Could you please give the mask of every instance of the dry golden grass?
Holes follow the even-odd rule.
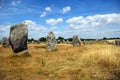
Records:
[[[120,47],[118,46],[104,44],[84,45],[80,46],[82,47],[73,47],[72,45],[68,44],[61,44],[57,45],[57,49],[55,51],[49,52],[46,49],[44,44],[29,44],[28,46],[30,55],[21,54],[15,55],[14,56],[10,47],[8,47],[4,48],[0,47],[0,80],[120,80]]]

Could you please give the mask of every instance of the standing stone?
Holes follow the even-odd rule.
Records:
[[[84,40],[83,43],[84,45],[88,44],[88,41]]]
[[[120,40],[115,40],[115,45],[120,46]]]
[[[56,49],[56,43],[55,36],[53,32],[49,32],[47,36],[46,42],[46,46],[48,51],[51,51]]]
[[[67,39],[66,44],[69,44],[69,40],[68,41]]]
[[[1,43],[2,47],[6,47],[9,46],[9,42],[8,38],[4,37],[3,36]]]
[[[61,40],[57,40],[57,43],[60,44],[61,42]]]
[[[37,40],[36,43],[39,44],[40,44],[40,40]]]
[[[32,44],[35,44],[35,41],[32,41]]]
[[[16,24],[12,26],[11,25],[10,32],[10,44],[12,48],[13,52],[17,53],[20,52],[24,52],[24,50],[26,54],[28,50],[27,46],[28,32],[27,26],[25,22],[24,23]]]
[[[63,38],[62,43],[65,44],[65,40]]]
[[[81,44],[81,40],[77,37],[79,36],[73,36],[73,38],[72,42],[73,46],[80,46]]]

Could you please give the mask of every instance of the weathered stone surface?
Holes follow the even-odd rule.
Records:
[[[48,51],[51,51],[56,49],[56,43],[55,36],[53,32],[49,32],[46,39],[46,46]]]
[[[66,44],[65,40],[62,40],[62,43],[65,44]]]
[[[36,44],[40,44],[40,40],[35,41],[38,43]]]
[[[67,39],[66,44],[69,44],[70,41],[68,40]]]
[[[57,43],[60,44],[61,42],[61,40],[57,40]]]
[[[120,46],[120,40],[115,40],[115,45]]]
[[[73,36],[73,38],[72,42],[73,46],[80,46],[81,44],[81,40],[77,37],[79,36]]]
[[[83,43],[84,45],[88,44],[88,41],[84,40]]]
[[[10,44],[12,48],[13,52],[17,53],[20,52],[21,52],[28,49],[27,46],[28,32],[27,25],[24,23],[19,23],[21,24],[16,24],[12,26],[11,25],[10,32]]]
[[[35,44],[35,41],[32,41],[32,44]]]
[[[10,46],[9,45],[9,39],[7,37],[3,37],[1,42],[1,46],[4,47]]]

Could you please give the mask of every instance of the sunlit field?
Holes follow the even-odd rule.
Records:
[[[111,45],[107,44],[100,42],[102,43],[98,43],[89,45],[83,45],[79,47],[75,47],[70,44],[57,44],[57,49],[53,51],[50,52],[46,50],[45,44],[28,44],[29,51],[29,55],[27,54],[16,54],[18,55],[13,54],[11,48],[9,47],[4,48],[0,47],[0,80],[120,80],[120,46]]]

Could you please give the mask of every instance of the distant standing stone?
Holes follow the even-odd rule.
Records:
[[[66,44],[69,44],[69,40],[68,41],[67,39]]]
[[[35,44],[35,41],[32,41],[32,44]]]
[[[38,43],[36,44],[40,44],[40,40],[35,41]]]
[[[49,32],[47,36],[46,42],[46,46],[48,51],[51,51],[56,49],[56,43],[55,36],[53,32]]]
[[[3,37],[1,43],[2,47],[6,47],[9,46],[9,39],[7,37]]]
[[[72,42],[73,46],[80,46],[81,44],[81,40],[77,37],[79,36],[73,36],[73,38]]]
[[[84,40],[83,43],[84,45],[88,44],[88,41]]]
[[[57,43],[60,44],[61,42],[61,40],[57,40]]]
[[[120,46],[120,40],[115,40],[115,45]]]
[[[10,44],[12,48],[13,52],[18,53],[18,52],[22,52],[27,51],[28,48],[27,47],[28,31],[27,26],[25,22],[24,23],[16,24],[12,26],[11,25],[10,32]],[[28,52],[24,52],[26,53]]]
[[[65,40],[62,40],[62,43],[65,44],[66,43]]]

